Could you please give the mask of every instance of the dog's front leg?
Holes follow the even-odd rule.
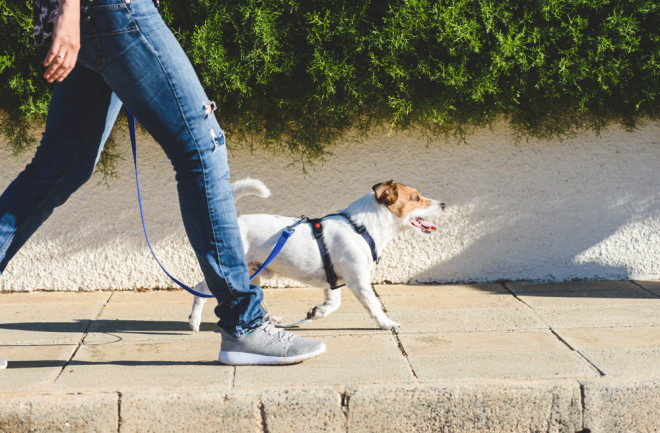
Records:
[[[323,317],[326,317],[338,309],[341,304],[341,289],[339,288],[332,290],[328,288],[324,290],[325,292],[325,302],[310,309],[307,315],[307,319],[315,319]]]
[[[208,298],[206,298],[195,296],[191,313],[189,317],[189,324],[191,329],[195,332],[199,332],[204,304]],[[204,280],[196,285],[194,289],[199,292],[211,294]]]
[[[369,312],[372,318],[374,318],[378,324],[383,329],[391,329],[400,327],[400,324],[392,320],[385,314],[368,278],[363,280],[347,281],[347,285],[353,292],[363,305]]]

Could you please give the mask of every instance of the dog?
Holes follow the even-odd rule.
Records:
[[[382,329],[392,329],[401,326],[386,316],[372,288],[371,277],[375,258],[380,256],[388,243],[402,232],[411,230],[422,236],[427,236],[438,229],[434,224],[426,220],[440,215],[444,210],[446,204],[421,196],[416,189],[390,180],[374,185],[371,191],[351,204],[339,214],[333,214],[323,218],[322,237],[338,284],[343,282],[351,290]],[[272,277],[275,273],[315,287],[325,287],[325,302],[308,310],[307,319],[315,319],[325,317],[338,309],[341,301],[340,288],[332,289],[328,287],[330,278],[326,270],[318,242],[314,236],[312,224],[300,223],[279,254],[259,276]],[[275,215],[261,214],[247,214],[239,216],[238,221],[247,262],[251,275],[266,260],[285,227],[293,225],[299,219]],[[235,200],[251,195],[267,198],[271,195],[269,189],[258,179],[243,179],[233,183],[232,187]],[[192,330],[198,333],[205,298],[195,297],[189,323]],[[366,239],[357,231],[356,227],[363,227],[373,240],[373,251]],[[203,280],[195,289],[204,293],[211,293]]]

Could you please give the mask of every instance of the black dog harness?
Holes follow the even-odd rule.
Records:
[[[376,249],[375,242],[368,232],[365,226],[354,223],[346,213],[330,214],[318,219],[304,218],[311,224],[313,233],[318,245],[319,250],[323,261],[327,281],[332,290],[345,286],[343,285],[337,285],[337,275],[334,269],[333,264],[326,245],[323,239],[323,219],[332,216],[341,216],[347,219],[357,233],[360,234],[369,246],[372,254],[372,258],[374,262],[378,262],[379,258]]]

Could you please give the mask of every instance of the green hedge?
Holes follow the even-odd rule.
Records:
[[[335,142],[348,134],[365,136],[377,129],[412,130],[429,137],[464,136],[476,128],[504,119],[523,137],[562,137],[584,129],[597,131],[614,122],[631,129],[642,118],[657,119],[660,84],[660,22],[658,1],[520,0],[497,1],[353,0],[164,0],[162,13],[190,56],[208,93],[218,104],[217,116],[234,143],[239,140],[276,151],[286,151],[303,164],[323,156]],[[1,129],[10,139],[17,153],[31,142],[26,127],[46,114],[50,88],[40,77],[45,47],[32,47],[29,0],[17,1],[0,0],[0,110],[5,113]]]

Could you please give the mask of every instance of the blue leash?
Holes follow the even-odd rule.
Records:
[[[157,258],[148,238],[146,227],[139,182],[137,162],[137,157],[135,119],[134,115],[127,109],[127,115],[135,172],[138,200],[142,223],[144,233],[147,244],[154,258],[160,267],[168,277],[183,289],[196,296],[207,298],[211,298],[215,295],[202,293],[195,290],[184,284],[174,277],[168,272]],[[295,231],[295,226],[308,219],[304,216],[293,225],[285,227],[282,234],[278,240],[274,248],[266,260],[261,266],[249,279],[250,282],[271,263],[280,252],[290,237]]]

